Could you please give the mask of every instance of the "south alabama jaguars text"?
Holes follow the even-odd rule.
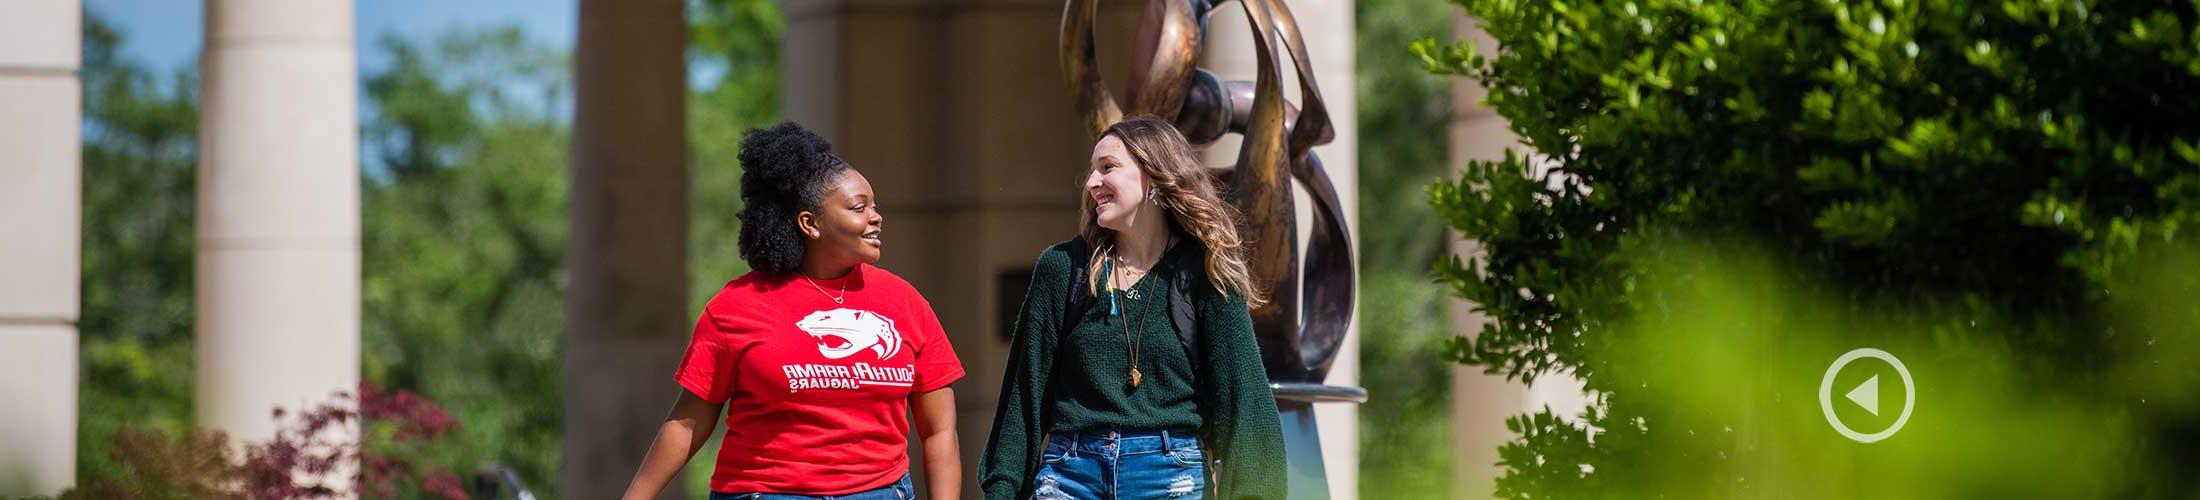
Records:
[[[783,371],[787,378],[790,391],[809,389],[860,389],[865,386],[911,387],[915,378],[913,364],[899,367],[878,367],[859,362],[852,365],[804,364],[783,365]]]

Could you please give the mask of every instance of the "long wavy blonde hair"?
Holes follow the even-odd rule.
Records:
[[[1109,128],[1100,137],[1114,136],[1123,142],[1132,160],[1149,180],[1157,196],[1146,201],[1165,210],[1169,231],[1197,239],[1207,250],[1205,267],[1210,284],[1225,293],[1235,292],[1245,297],[1249,305],[1256,307],[1266,302],[1265,293],[1254,284],[1244,256],[1245,247],[1238,233],[1235,209],[1220,199],[1214,176],[1198,162],[1184,136],[1169,122],[1150,116],[1127,117]],[[1088,264],[1091,291],[1098,296],[1103,277],[1103,264],[1113,251],[1116,231],[1098,225],[1095,200],[1082,195],[1080,235],[1095,249]]]

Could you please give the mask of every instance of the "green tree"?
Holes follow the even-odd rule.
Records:
[[[1581,376],[1603,403],[1577,423],[1543,413],[1513,420],[1521,439],[1506,449],[1502,497],[1611,497],[1650,484],[1629,467],[1678,457],[1656,445],[1687,431],[1637,419],[1649,413],[1627,395],[1645,382],[1607,374],[1621,322],[1668,313],[1644,287],[1643,264],[1668,236],[1738,242],[1782,256],[1785,265],[1768,278],[1833,298],[1854,314],[1894,304],[1940,318],[1935,338],[1989,338],[2029,360],[2043,384],[2063,375],[2097,382],[2101,367],[2126,356],[2102,311],[2111,298],[2109,278],[2127,273],[2145,249],[2194,239],[2188,226],[2200,212],[2200,103],[2183,97],[2200,87],[2200,37],[2193,5],[2134,2],[1707,1],[1703,2],[1454,0],[1498,42],[1495,58],[1478,57],[1471,46],[1418,42],[1414,47],[1432,72],[1468,76],[1493,89],[1486,101],[1534,153],[1469,164],[1459,178],[1428,189],[1435,211],[1488,253],[1472,261],[1447,260],[1436,271],[1454,290],[1496,319],[1473,339],[1452,342],[1453,358],[1523,381],[1557,370]]]
[[[178,434],[192,425],[193,348],[191,343],[197,107],[196,64],[163,75],[116,54],[124,36],[96,12],[86,11],[83,26],[83,114],[82,164],[84,169],[81,315],[80,322],[82,376],[76,464],[80,477],[114,476],[120,469],[106,451],[111,436],[124,427],[145,427]]]
[[[361,127],[369,155],[362,181],[362,334],[364,379],[392,390],[412,390],[442,403],[460,423],[447,446],[424,451],[426,462],[468,472],[493,463],[509,463],[532,490],[554,496],[559,459],[559,381],[568,125],[550,104],[564,99],[570,72],[561,53],[531,44],[517,26],[445,33],[425,45],[395,36],[383,36],[377,46],[392,55],[390,66],[363,78],[370,109]]]
[[[1426,498],[1444,495],[1454,472],[1449,406],[1452,363],[1445,359],[1439,346],[1451,335],[1450,302],[1443,287],[1427,277],[1427,268],[1448,252],[1450,235],[1418,195],[1428,184],[1448,176],[1446,136],[1428,132],[1450,126],[1450,81],[1422,70],[1406,47],[1412,38],[1449,29],[1450,13],[1443,3],[1405,0],[1364,0],[1354,3],[1359,142],[1358,225],[1362,297],[1359,301],[1361,385],[1370,388],[1371,399],[1361,407],[1359,495],[1363,498]]]

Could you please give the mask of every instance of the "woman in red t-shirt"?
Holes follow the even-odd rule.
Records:
[[[882,219],[867,179],[830,151],[827,141],[791,122],[745,134],[739,159],[743,166],[740,253],[753,270],[728,284],[705,305],[674,380],[684,388],[625,495],[626,499],[652,499],[708,438],[723,411],[727,432],[710,482],[713,500],[762,494],[867,499],[912,499],[907,451],[911,409],[922,442],[929,498],[959,498],[961,473],[951,384],[965,374],[927,301],[903,279],[870,264],[880,258]]]

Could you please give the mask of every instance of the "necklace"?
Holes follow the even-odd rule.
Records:
[[[1140,291],[1135,287],[1146,272],[1141,271],[1136,271],[1124,265],[1124,280],[1133,284],[1131,288],[1124,291],[1126,297],[1132,300],[1141,300]]]
[[[1139,341],[1142,337],[1146,318],[1142,311],[1133,308],[1127,312],[1137,318],[1138,328],[1132,328],[1130,320],[1126,319],[1121,321],[1127,350],[1130,358],[1130,367],[1127,378],[1132,389],[1138,388],[1142,380],[1142,375],[1138,368],[1140,345]],[[1134,288],[1124,293],[1133,303],[1134,308],[1138,305],[1139,297]],[[1117,284],[1115,273],[1110,272],[1111,288],[1121,290]],[[1111,256],[1113,264],[1120,265],[1121,259],[1119,255]]]
[[[840,296],[835,296],[827,292],[812,279],[804,274],[803,279],[810,284],[822,294],[826,295],[829,298],[837,305],[843,305],[846,292],[846,284],[844,281],[840,287]]]

